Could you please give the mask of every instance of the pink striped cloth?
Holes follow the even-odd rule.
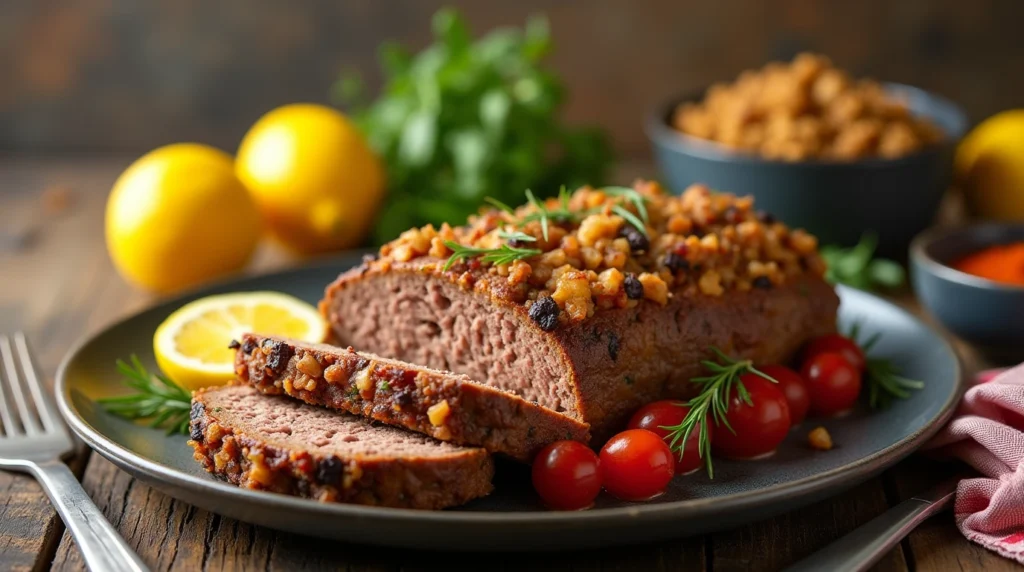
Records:
[[[977,384],[967,391],[953,419],[925,448],[935,455],[960,459],[976,469],[983,476],[961,480],[957,489],[954,511],[957,526],[968,539],[1000,554],[1024,564],[1024,454],[1024,363],[1008,370],[981,372],[976,378]]]

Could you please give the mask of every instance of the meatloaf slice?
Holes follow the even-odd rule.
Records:
[[[307,343],[275,337],[245,334],[238,345],[235,370],[238,378],[266,394],[285,394],[310,403],[348,412],[459,444],[481,446],[493,453],[503,453],[527,463],[542,446],[561,439],[589,441],[589,426],[570,417],[527,401],[509,392],[475,382],[465,375],[445,372],[334,346]]]
[[[263,395],[250,386],[236,385],[200,390],[194,393],[191,412],[191,444],[196,459],[210,472],[239,486],[328,501],[403,508],[438,509],[458,505],[488,494],[492,489],[493,463],[484,449],[462,447],[391,427],[378,425],[360,417],[309,406],[288,398]]]
[[[529,317],[527,307],[476,288],[460,274],[422,271],[435,260],[420,259],[383,265],[369,262],[344,273],[328,287],[320,306],[341,345],[358,345],[361,349],[437,369],[458,372],[590,424],[594,437],[605,437],[622,428],[632,413],[642,404],[662,398],[691,396],[693,389],[689,379],[701,373],[700,360],[713,357],[707,348],[714,346],[729,354],[763,363],[786,361],[812,336],[834,331],[838,299],[831,287],[818,276],[807,273],[772,288],[725,292],[722,296],[674,295],[663,305],[645,302],[632,307],[598,310],[592,317],[547,331]]]

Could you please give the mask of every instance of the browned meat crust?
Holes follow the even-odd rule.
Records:
[[[265,394],[285,394],[310,403],[348,412],[459,444],[480,446],[494,453],[503,453],[528,463],[539,449],[554,441],[568,439],[588,442],[590,437],[587,425],[567,416],[529,402],[511,393],[472,381],[468,376],[439,371],[345,348],[246,334],[240,341],[236,356],[236,376]]]
[[[528,316],[527,308],[473,288],[465,276],[420,272],[418,261],[380,266],[363,265],[342,274],[327,290],[320,307],[340,343],[409,362],[464,374],[590,424],[595,437],[605,437],[621,428],[636,408],[655,399],[690,396],[694,389],[689,379],[701,374],[700,360],[712,357],[707,348],[714,346],[729,354],[762,363],[785,362],[810,338],[834,330],[838,298],[831,287],[815,274],[800,275],[775,288],[728,292],[716,297],[675,293],[664,306],[645,302],[634,307],[603,310],[584,321],[547,332]]]
[[[460,447],[390,427],[376,425],[362,418],[309,406],[287,398],[262,395],[251,387],[239,385],[201,390],[194,393],[191,417],[191,445],[195,451],[194,457],[211,473],[241,487],[269,491],[331,502],[423,509],[439,509],[459,505],[488,494],[492,490],[493,462],[484,449]]]

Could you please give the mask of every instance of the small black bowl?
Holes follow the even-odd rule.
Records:
[[[967,128],[967,119],[959,107],[946,99],[911,86],[890,83],[884,85],[887,92],[905,101],[913,114],[929,118],[943,130],[945,137],[942,143],[896,159],[871,158],[848,162],[817,160],[788,162],[766,159],[754,154],[730,149],[716,143],[684,134],[671,127],[671,116],[680,103],[701,100],[703,92],[673,99],[661,107],[648,118],[646,128],[659,165],[669,187],[679,192],[694,183],[704,183],[713,188],[742,195],[753,195],[759,208],[771,213],[791,226],[804,228],[816,235],[825,244],[853,245],[867,229],[875,231],[879,239],[878,253],[902,259],[912,237],[930,225],[950,180],[953,150]]]
[[[960,228],[936,229],[923,233],[914,239],[910,248],[910,263],[912,284],[919,301],[948,329],[992,356],[1013,359],[1024,357],[1024,287],[999,283],[956,270],[951,265],[965,256],[990,246],[1024,241],[1024,223],[984,223]]]

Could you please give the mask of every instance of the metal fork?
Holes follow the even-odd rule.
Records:
[[[86,564],[93,572],[149,571],[146,567],[97,508],[68,467],[61,459],[73,450],[73,443],[47,391],[42,385],[23,334],[19,332],[12,336],[0,335],[0,426],[0,469],[30,473],[38,480],[81,549]]]

